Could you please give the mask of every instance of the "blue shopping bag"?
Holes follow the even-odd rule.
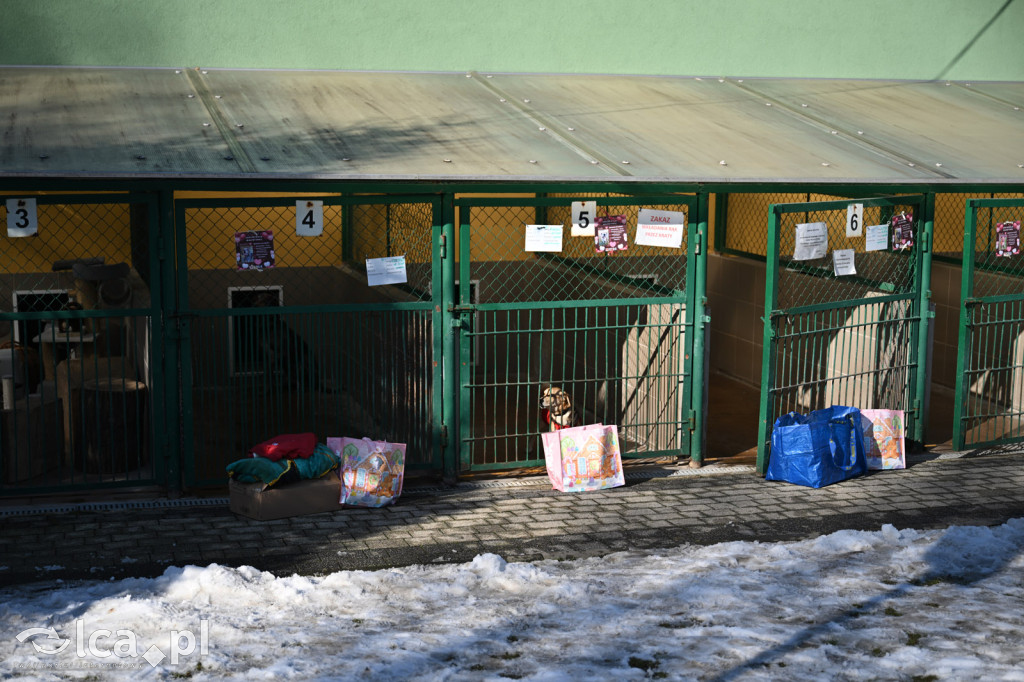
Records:
[[[770,455],[766,479],[781,481],[817,488],[865,474],[867,470],[867,460],[862,437],[860,409],[853,407],[833,406],[826,409],[814,411],[807,415],[791,412],[778,418],[772,430]]]

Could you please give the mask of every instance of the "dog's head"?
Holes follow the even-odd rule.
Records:
[[[554,417],[570,413],[572,409],[572,404],[568,394],[558,387],[547,387],[542,393],[540,403],[540,407],[547,410]]]

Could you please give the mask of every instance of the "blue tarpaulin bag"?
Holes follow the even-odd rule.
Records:
[[[766,480],[782,481],[817,488],[865,474],[867,470],[867,461],[860,425],[860,409],[852,407],[833,406],[826,409],[814,411],[807,415],[791,412],[778,418],[775,422],[771,437],[771,448]]]

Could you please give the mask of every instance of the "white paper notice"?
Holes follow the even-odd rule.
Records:
[[[596,201],[588,201],[586,202],[572,202],[571,207],[572,216],[571,237],[595,237],[594,220],[596,216]]]
[[[669,248],[680,248],[686,227],[686,214],[683,212],[640,209],[638,213],[638,220],[635,244]]]
[[[855,251],[852,249],[842,249],[833,251],[834,272],[836,276],[840,276],[855,275],[856,273],[854,258]]]
[[[857,238],[863,236],[863,204],[850,204],[847,209],[846,238]]]
[[[826,224],[822,222],[796,225],[795,242],[793,260],[811,260],[825,257],[828,249],[828,233]]]
[[[8,238],[28,237],[36,235],[38,231],[36,200],[32,198],[18,198],[6,200],[7,216],[7,224]]]
[[[393,256],[395,257],[371,258],[366,259],[368,285],[372,286],[407,283],[406,263],[405,256]]]
[[[889,224],[885,224],[866,226],[865,252],[887,250],[889,245]]]
[[[526,225],[525,240],[525,251],[532,252],[562,252],[563,225]]]

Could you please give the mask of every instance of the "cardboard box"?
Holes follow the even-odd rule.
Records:
[[[267,490],[264,483],[240,483],[233,480],[229,481],[230,499],[230,510],[234,513],[258,520],[270,520],[343,509],[339,501],[340,497],[340,480],[334,471],[319,479],[298,481]]]

